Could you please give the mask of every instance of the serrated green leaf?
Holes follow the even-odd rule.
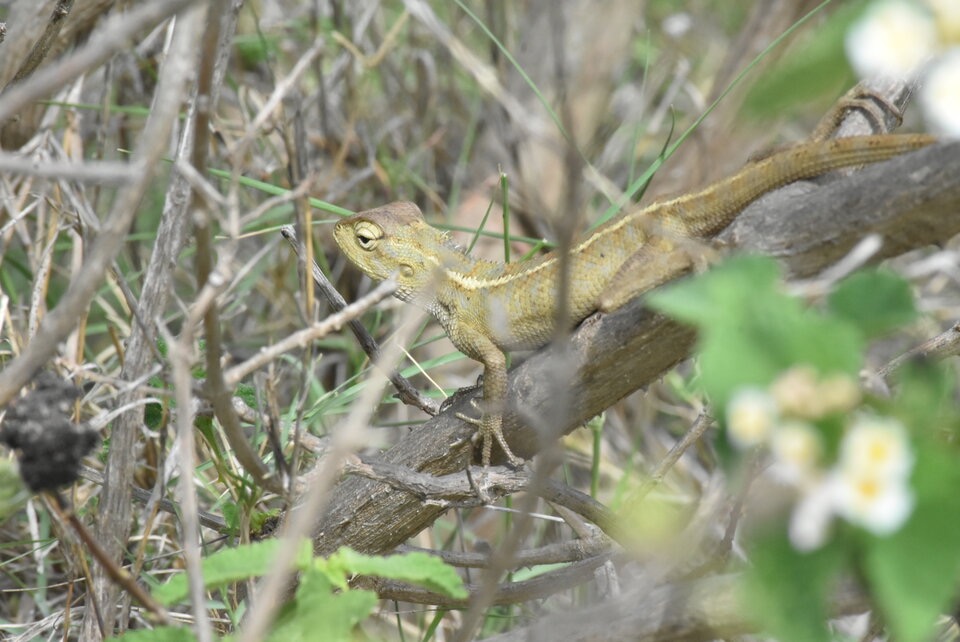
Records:
[[[864,560],[865,572],[895,639],[905,642],[917,642],[933,638],[933,627],[938,615],[948,609],[955,594],[956,581],[960,574],[960,538],[954,536],[960,526],[960,465],[955,452],[945,451],[941,444],[929,444],[919,449],[912,485],[916,495],[916,505],[913,513],[902,529],[885,538],[870,538]]]
[[[651,294],[650,301],[652,306],[680,319],[695,324],[699,331],[699,350],[702,385],[721,415],[731,394],[742,386],[767,384],[781,372],[794,365],[807,364],[823,374],[846,373],[855,374],[861,365],[863,341],[856,329],[846,322],[804,307],[799,300],[784,293],[778,283],[778,270],[771,258],[739,257],[724,264],[705,275]]]
[[[769,258],[753,256],[738,256],[727,261],[704,275],[689,279],[652,291],[646,295],[646,300],[650,306],[679,320],[705,328],[714,323],[736,323],[741,317],[742,304],[748,301],[754,292],[771,292],[781,275],[778,265]]]
[[[272,642],[311,642],[322,639],[336,642],[353,640],[352,631],[357,624],[369,615],[377,603],[377,595],[371,591],[350,589],[334,592],[334,587],[323,568],[313,567],[302,573],[293,608],[286,611],[279,620],[268,640]]]
[[[347,576],[355,574],[376,576],[411,583],[456,599],[462,599],[468,596],[462,580],[454,568],[435,556],[425,553],[414,552],[387,556],[370,556],[359,553],[347,548],[342,548],[327,560],[329,571]]]
[[[851,276],[840,283],[827,299],[833,313],[857,326],[865,336],[876,336],[913,321],[917,316],[909,284],[903,279],[889,270],[865,270]]]
[[[221,550],[205,558],[201,563],[205,588],[218,587],[228,583],[264,575],[274,567],[277,554],[281,547],[290,544],[280,539],[274,539]],[[153,592],[155,598],[164,605],[172,605],[184,600],[188,594],[188,590],[186,573],[181,572],[166,583],[156,588]],[[303,541],[294,562],[295,567],[301,569],[308,567],[312,556],[312,551],[309,541]]]
[[[830,637],[826,627],[827,614],[826,603],[831,580],[840,572],[842,563],[841,549],[835,543],[810,553],[799,553],[791,546],[784,532],[769,534],[758,539],[751,551],[751,566],[747,572],[743,602],[746,614],[763,625],[767,631],[779,639],[808,642],[829,641]]]

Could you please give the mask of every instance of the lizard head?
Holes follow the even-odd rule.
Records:
[[[440,265],[440,256],[453,246],[448,234],[427,224],[417,205],[407,202],[395,202],[345,218],[337,223],[334,230],[334,238],[339,247],[353,264],[374,280],[381,281],[393,276],[399,287],[396,296],[404,300],[415,299],[429,288]]]

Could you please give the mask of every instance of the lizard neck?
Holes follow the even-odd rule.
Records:
[[[422,306],[443,322],[444,311],[440,308],[448,308],[452,297],[465,290],[486,288],[488,283],[495,280],[503,273],[506,265],[470,256],[465,249],[451,240],[446,238],[435,244],[427,254],[435,265],[435,274],[432,281],[421,290],[401,289],[394,295],[403,300],[414,302]]]

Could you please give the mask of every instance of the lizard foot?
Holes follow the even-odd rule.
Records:
[[[859,111],[866,118],[875,133],[887,133],[891,128],[886,120],[888,116],[893,122],[894,129],[903,122],[903,110],[878,92],[866,87],[862,83],[858,83],[835,103],[817,125],[810,137],[811,141],[826,140],[833,136],[838,129],[850,111]]]
[[[482,412],[475,399],[471,399],[471,406],[480,412],[481,418],[472,417],[459,412],[455,415],[458,419],[479,427],[475,438],[482,440],[482,467],[487,468],[490,464],[493,441],[496,440],[507,457],[510,464],[517,468],[521,467],[525,461],[513,453],[506,441],[502,429],[502,416],[497,413]]]

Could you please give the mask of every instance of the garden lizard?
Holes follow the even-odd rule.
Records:
[[[335,224],[334,239],[350,261],[375,281],[393,277],[399,285],[395,297],[421,305],[437,319],[453,343],[463,354],[483,364],[483,397],[479,418],[457,416],[479,427],[478,435],[482,440],[482,465],[489,466],[493,440],[497,441],[513,466],[522,462],[508,447],[502,432],[502,414],[507,391],[506,351],[540,348],[554,337],[560,259],[556,250],[527,261],[506,264],[473,258],[450,238],[449,234],[427,224],[416,204],[396,202],[347,217]],[[774,188],[840,168],[881,161],[932,144],[934,137],[915,134],[853,137],[802,143],[746,165],[736,174],[690,194],[631,210],[588,232],[570,248],[569,318],[573,326],[597,311],[608,311],[668,280],[692,265],[693,257],[683,247],[683,239],[705,239],[721,231],[751,202]]]

